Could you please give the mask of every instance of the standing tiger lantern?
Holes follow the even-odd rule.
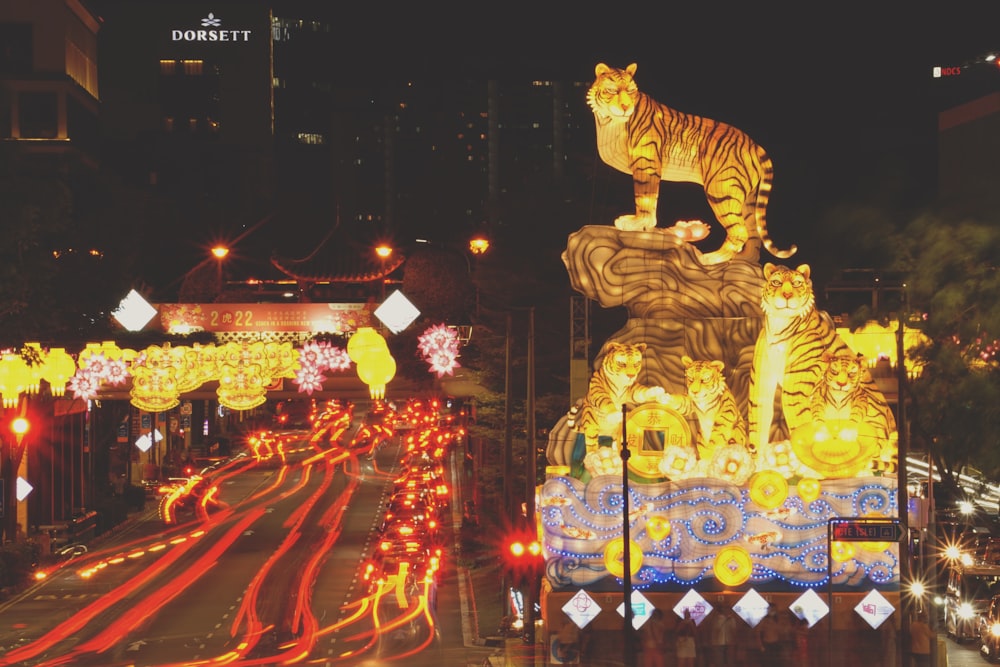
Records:
[[[677,111],[652,99],[639,89],[634,79],[636,63],[619,70],[600,62],[595,69],[596,78],[586,96],[595,117],[598,149],[601,159],[612,168],[633,176],[635,213],[618,217],[614,226],[625,231],[646,231],[657,227],[657,204],[661,181],[700,183],[717,219],[727,233],[721,249],[703,256],[702,263],[713,264],[728,261],[743,250],[749,238],[747,220],[752,218],[753,226],[767,250],[777,258],[788,258],[796,252],[795,245],[785,251],[776,249],[767,234],[766,211],[773,180],[772,163],[766,152],[743,132],[727,124]]]
[[[832,552],[828,534],[831,519],[845,517],[895,519],[905,498],[896,478],[898,436],[892,412],[879,389],[885,377],[873,374],[829,315],[816,307],[810,265],[782,266],[760,262],[760,247],[783,259],[796,249],[776,250],[767,236],[766,212],[773,170],[768,155],[742,132],[724,124],[674,111],[641,93],[634,82],[635,64],[620,70],[601,64],[587,98],[596,118],[599,155],[609,166],[633,176],[636,211],[609,224],[585,224],[569,235],[562,257],[573,289],[602,307],[625,309],[628,320],[604,342],[592,366],[587,391],[550,430],[546,452],[549,468],[537,494],[537,521],[546,552],[544,607],[554,619],[582,589],[605,592],[629,571],[648,599],[665,608],[696,593],[727,593],[741,600],[767,585],[768,602],[782,608],[810,607],[805,594],[834,590],[838,616],[862,607],[873,586],[894,604],[898,599],[901,555],[898,543],[865,543]],[[699,182],[727,237],[719,250],[705,255],[694,245],[704,237],[701,223],[677,223],[672,229],[656,229],[657,198],[662,180]],[[617,549],[628,544],[635,567],[623,568]]]

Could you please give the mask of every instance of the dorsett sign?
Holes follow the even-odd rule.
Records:
[[[201,29],[172,29],[170,38],[175,42],[249,42],[252,31],[248,29],[237,29],[233,30],[221,29],[221,20],[210,12],[205,18],[201,19]]]

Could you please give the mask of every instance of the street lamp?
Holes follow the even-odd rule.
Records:
[[[383,268],[383,274],[386,261],[393,255],[393,247],[385,243],[379,243],[374,249],[376,255],[381,261]],[[387,276],[384,275],[380,276],[381,286],[380,298],[384,300],[386,295],[386,291],[385,287]]]
[[[223,275],[222,266],[223,260],[229,255],[229,248],[221,245],[216,245],[211,249],[211,253],[217,261],[217,280],[218,292],[221,293],[223,286]]]
[[[483,255],[489,250],[490,244],[489,239],[483,235],[477,235],[470,239],[468,247],[471,254],[476,255]]]

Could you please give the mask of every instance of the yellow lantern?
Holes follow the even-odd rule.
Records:
[[[30,380],[25,392],[31,394],[38,394],[40,390],[40,385],[42,378],[42,362],[44,358],[44,353],[40,343],[34,342],[28,342],[24,344],[24,348],[30,350],[29,359],[29,364]]]
[[[365,356],[375,353],[382,352],[389,352],[385,339],[374,329],[370,327],[360,327],[352,336],[347,343],[346,350],[351,360],[356,364]]]
[[[665,515],[653,514],[646,517],[646,531],[650,538],[655,542],[663,541],[671,532],[672,527],[670,521]]]
[[[811,478],[802,478],[797,485],[798,496],[806,503],[811,503],[819,498],[821,491],[821,485],[818,479]]]
[[[380,354],[370,354],[363,356],[357,364],[357,373],[359,378],[369,386],[370,395],[372,399],[379,399],[384,398],[386,385],[394,377],[396,370],[396,362],[389,353],[386,351]]]
[[[176,369],[169,357],[169,346],[160,347],[155,345],[147,347],[141,356],[142,362],[132,364],[133,385],[130,392],[131,404],[137,408],[151,412],[163,412],[179,405],[179,395]]]
[[[76,372],[77,368],[75,360],[68,354],[64,348],[52,348],[45,357],[42,368],[42,378],[48,382],[53,396],[62,397],[65,393],[66,384]]]
[[[24,359],[19,354],[9,353],[0,358],[0,399],[4,408],[14,408],[18,403],[20,393],[25,391],[31,382],[31,371]]]

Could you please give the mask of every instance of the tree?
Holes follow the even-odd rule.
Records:
[[[896,249],[895,268],[906,272],[910,316],[908,324],[921,330],[928,340],[911,353],[923,370],[910,385],[911,406],[909,412],[912,448],[930,451],[947,487],[957,492],[956,476],[963,466],[972,462],[995,477],[1000,473],[1000,365],[996,356],[1000,346],[1000,277],[995,260],[1000,256],[1000,227],[975,221],[950,222],[930,213],[916,217],[889,244]]]

